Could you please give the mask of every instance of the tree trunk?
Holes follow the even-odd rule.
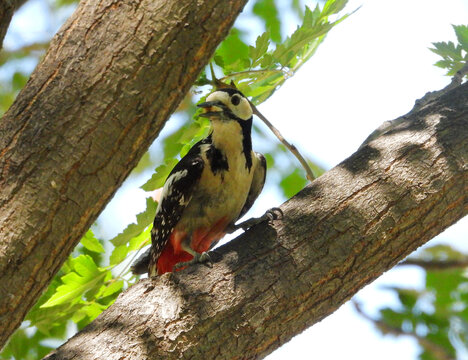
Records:
[[[192,1],[186,0],[84,0],[51,42],[49,51],[0,123],[0,330],[0,348],[20,323],[84,233],[90,226],[155,138],[169,116],[175,109],[212,55],[219,42],[225,37],[246,0],[221,1],[205,0]]]
[[[289,339],[333,312],[361,288],[395,265],[414,250],[468,213],[468,83],[416,111],[396,120],[394,125],[339,165],[319,178],[281,206],[285,217],[270,224],[262,223],[218,250],[224,258],[210,269],[202,265],[194,266],[179,272],[141,281],[119,296],[116,302],[87,327],[46,358],[50,360],[81,359],[255,359],[264,357]]]
[[[14,12],[27,1],[25,0],[2,0],[0,3],[0,51],[3,46],[3,40],[5,36],[12,18]]]

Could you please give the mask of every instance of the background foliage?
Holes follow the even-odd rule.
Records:
[[[139,280],[129,272],[130,264],[150,241],[149,236],[155,211],[157,205],[150,196],[151,192],[161,187],[170,170],[195,142],[206,135],[210,126],[206,119],[196,117],[195,103],[209,92],[210,75],[205,71],[198,80],[193,90],[182,103],[171,121],[177,121],[178,126],[163,138],[158,138],[159,157],[148,153],[143,157],[133,174],[145,173],[150,169],[155,169],[141,188],[149,192],[145,210],[137,215],[135,223],[129,225],[120,233],[109,241],[97,238],[93,232],[97,225],[88,231],[40,299],[0,355],[4,359],[40,359],[75,331],[83,328],[114,302],[119,293]],[[264,29],[260,32],[248,31],[237,23],[228,36],[219,46],[213,58],[217,77],[226,82],[231,81],[257,105],[265,101],[313,55],[329,31],[349,15],[337,15],[346,5],[347,0],[331,0],[311,8],[304,6],[301,0],[290,0],[286,9],[279,6],[280,0],[255,0],[250,12],[241,14]],[[422,347],[421,359],[452,359],[465,349],[468,341],[468,310],[466,306],[468,287],[465,270],[464,255],[448,247],[434,247],[418,255],[417,259],[426,262],[417,264],[426,270],[426,288],[422,291],[395,287],[387,290],[397,293],[400,304],[396,307],[381,309],[379,318],[372,318],[360,310],[363,316],[374,322],[383,333],[413,336]],[[27,80],[31,71],[44,54],[51,36],[57,27],[56,23],[51,26],[50,36],[33,43],[20,44],[15,49],[3,50],[0,54],[0,113],[5,112]],[[266,156],[269,169],[269,184],[279,189],[284,199],[291,197],[306,185],[304,171],[282,145],[259,126],[254,126],[255,146]],[[466,63],[468,48],[468,27],[454,26],[459,44],[434,42],[432,50],[443,58],[436,65],[447,69],[447,74],[452,75]],[[59,23],[76,5],[76,0],[48,0],[49,17]],[[293,19],[299,24],[294,32],[285,35],[284,18]],[[427,263],[456,261],[459,266],[433,268]],[[309,158],[309,161],[317,177],[325,170]]]

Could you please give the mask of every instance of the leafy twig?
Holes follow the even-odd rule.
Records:
[[[225,76],[218,80],[223,82],[229,79],[240,76],[245,75],[249,75],[267,73],[284,73],[284,71],[280,69],[255,69],[253,70],[249,70],[232,73]]]
[[[408,259],[399,264],[399,266],[406,265],[415,265],[420,267],[426,270],[441,270],[458,269],[462,269],[468,267],[468,258],[463,259],[451,260],[430,260],[412,259]]]
[[[9,60],[14,59],[18,59],[29,55],[33,52],[43,52],[49,47],[49,42],[42,43],[36,43],[29,45],[24,46],[18,49],[10,51],[3,50],[0,56],[0,65],[2,65]]]
[[[411,332],[406,332],[399,328],[391,326],[381,320],[375,319],[369,315],[364,312],[361,307],[356,301],[351,301],[354,307],[358,314],[375,324],[384,334],[391,334],[399,336],[404,335],[409,336],[413,338],[425,349],[431,352],[431,353],[436,359],[445,360],[456,360],[450,356],[444,348],[437,344],[431,341],[424,337],[420,336],[415,333]]]

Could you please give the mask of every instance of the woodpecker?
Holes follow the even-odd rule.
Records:
[[[225,234],[236,228],[235,224],[251,207],[263,188],[266,174],[266,162],[263,155],[252,150],[251,130],[252,126],[252,109],[246,97],[237,89],[225,88],[211,93],[203,103],[197,105],[206,111],[200,115],[209,119],[211,123],[211,130],[208,136],[195,144],[183,158],[179,161],[166,179],[156,213],[151,234],[152,245],[149,251],[149,256],[144,256],[132,267],[133,273],[143,273],[145,266],[150,276],[160,275],[174,270],[175,264],[207,260],[206,254]]]

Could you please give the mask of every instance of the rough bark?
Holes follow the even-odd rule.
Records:
[[[221,1],[205,0],[192,1],[188,0],[85,0],[52,40],[50,49],[11,108],[0,122],[0,330],[0,348],[19,324],[83,234],[89,227],[157,135],[168,117],[173,112],[213,53],[218,43],[225,37],[246,0]]]
[[[46,358],[50,360],[81,359],[253,359],[262,358],[295,335],[332,313],[361,288],[395,265],[407,255],[468,213],[468,83],[428,105],[395,121],[392,127],[364,146],[349,158],[316,180],[282,206],[284,218],[269,224],[260,224],[218,250],[224,256],[212,269],[199,265],[179,272],[141,281],[121,295],[114,304],[91,324]]]
[[[3,46],[3,40],[5,36],[9,26],[10,22],[15,11],[27,1],[25,0],[2,0],[0,3],[0,51]]]

